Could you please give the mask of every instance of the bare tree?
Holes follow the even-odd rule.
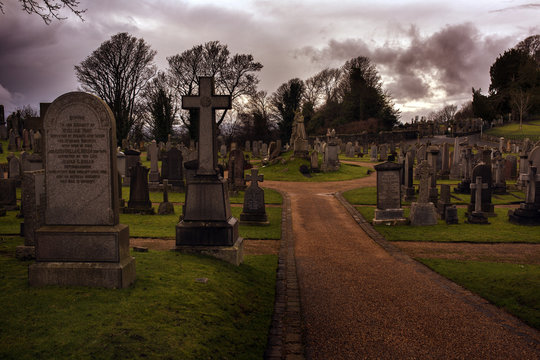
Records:
[[[511,90],[511,102],[514,108],[518,111],[519,115],[520,125],[520,130],[522,130],[522,124],[523,116],[530,108],[532,104],[530,101],[530,92],[519,87],[515,87],[515,88]]]
[[[116,133],[118,143],[127,136],[135,122],[134,115],[135,106],[139,98],[139,94],[146,84],[156,74],[156,68],[152,62],[156,53],[142,38],[138,39],[126,33],[118,33],[106,41],[79,65],[75,66],[76,75],[84,90],[95,94],[104,100],[109,105],[116,119]]]
[[[142,93],[142,97],[144,100],[144,111],[148,116],[144,124],[148,129],[153,138],[158,142],[166,142],[169,135],[173,133],[173,126],[179,109],[179,105],[175,96],[172,88],[169,83],[169,79],[164,72],[158,72],[157,76],[148,82]]]
[[[23,10],[29,14],[36,14],[42,18],[45,24],[49,25],[54,20],[63,20],[67,18],[60,16],[60,9],[66,8],[73,13],[83,21],[84,21],[82,16],[86,11],[86,9],[79,9],[80,2],[76,0],[40,0],[42,1],[34,0],[19,0]],[[4,5],[2,1],[0,1],[0,12],[4,13]]]
[[[248,54],[237,54],[231,57],[227,45],[221,44],[217,41],[212,41],[201,45],[197,45],[192,48],[181,53],[167,58],[169,65],[169,75],[172,79],[177,96],[193,95],[198,88],[198,77],[203,76],[214,76],[217,92],[230,96],[233,103],[241,96],[248,95],[255,90],[259,80],[254,73],[262,69],[262,64],[255,62],[253,56]],[[192,137],[196,137],[197,115],[196,111],[180,113],[181,122],[188,128]],[[225,109],[221,114],[217,124],[221,125],[227,112]]]

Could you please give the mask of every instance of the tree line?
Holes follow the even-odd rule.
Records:
[[[116,118],[118,141],[130,137],[134,139],[153,138],[157,141],[167,141],[168,136],[182,128],[192,140],[197,138],[198,114],[196,110],[181,110],[181,96],[197,94],[198,90],[198,80],[200,76],[214,76],[217,93],[231,96],[234,109],[218,111],[217,124],[223,135],[227,135],[236,140],[281,138],[285,142],[290,138],[295,111],[302,111],[308,131],[314,134],[324,134],[327,127],[346,129],[348,124],[355,123],[357,130],[377,131],[390,128],[398,122],[399,112],[395,110],[390,97],[383,89],[380,77],[375,67],[367,57],[358,57],[347,61],[341,68],[325,69],[305,81],[295,78],[283,84],[271,95],[257,88],[259,81],[257,74],[264,66],[250,54],[232,54],[226,45],[214,40],[194,47],[167,58],[168,68],[159,71],[153,61],[156,53],[146,42],[127,33],[118,33],[103,43],[78,65],[74,67],[77,78],[83,90],[97,95],[108,104]]]

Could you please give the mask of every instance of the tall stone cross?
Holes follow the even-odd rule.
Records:
[[[481,175],[476,177],[476,181],[475,183],[471,183],[470,186],[471,190],[476,190],[475,197],[475,208],[474,212],[478,213],[482,212],[482,189],[488,189],[489,185],[486,183],[482,183],[482,179]]]
[[[263,179],[264,175],[258,175],[258,169],[251,169],[251,175],[246,175],[246,181],[250,181],[251,182],[250,187],[258,187],[258,182],[263,182]]]
[[[536,188],[537,182],[540,182],[540,174],[537,174],[537,168],[531,164],[529,164],[529,173],[520,175],[520,180],[527,182],[526,193],[525,203],[531,204],[535,203],[536,195]]]
[[[182,109],[198,109],[200,114],[199,119],[199,125],[198,164],[197,175],[214,175],[218,172],[216,170],[217,164],[217,149],[216,136],[215,109],[231,109],[231,97],[226,95],[214,95],[214,83],[212,77],[199,77],[199,95],[182,96]]]

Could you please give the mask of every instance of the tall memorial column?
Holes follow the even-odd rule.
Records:
[[[213,256],[237,265],[243,261],[243,240],[238,234],[238,220],[232,216],[228,195],[227,183],[219,174],[217,167],[217,153],[215,109],[231,109],[231,96],[214,95],[213,77],[200,77],[199,82],[199,95],[182,97],[182,108],[187,109],[198,109],[200,114],[199,121],[198,165],[195,175],[187,180],[186,197],[182,220],[176,225],[176,250],[187,253],[198,253]]]
[[[129,255],[129,227],[119,223],[119,204],[117,172],[115,119],[109,107],[100,99],[92,95],[80,92],[73,92],[62,95],[51,104],[44,118],[44,141],[43,156],[45,164],[45,225],[35,231],[36,263],[29,266],[29,282],[31,286],[56,285],[68,286],[73,285],[112,288],[125,288],[135,281],[135,259]]]

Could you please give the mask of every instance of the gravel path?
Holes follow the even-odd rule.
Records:
[[[362,179],[331,183],[292,183],[265,181],[263,186],[282,190],[290,195],[292,212],[292,225],[298,280],[300,289],[301,309],[306,358],[311,359],[401,359],[405,358],[462,359],[540,359],[540,336],[538,332],[481,299],[404,256],[391,255],[371,239],[359,226],[332,194],[336,192],[363,186],[375,186],[375,175]]]

